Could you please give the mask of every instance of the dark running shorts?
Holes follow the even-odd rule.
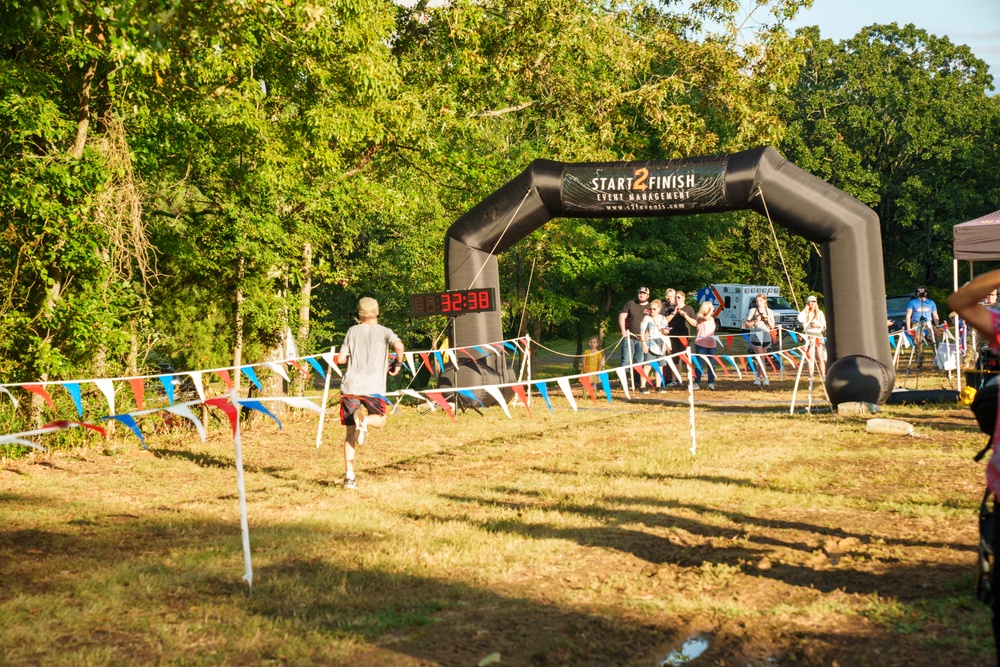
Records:
[[[378,397],[372,396],[346,396],[342,395],[340,399],[340,411],[341,423],[344,425],[355,425],[354,414],[363,403],[370,414],[377,415],[385,415],[386,404],[384,400]]]

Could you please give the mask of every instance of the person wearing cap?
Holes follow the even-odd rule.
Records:
[[[933,330],[929,327],[939,325],[939,316],[937,307],[934,301],[928,298],[928,293],[926,287],[922,286],[917,289],[915,298],[911,299],[907,306],[906,315],[906,331],[912,331],[915,325],[921,328],[921,335],[927,335],[931,342],[934,342]]]
[[[815,295],[807,296],[805,309],[798,314],[798,321],[803,325],[803,332],[808,336],[808,352],[811,358],[818,361],[821,378],[825,378],[826,370],[826,354],[824,340],[824,333],[827,326],[825,315],[818,307],[818,301]]]
[[[348,363],[341,385],[340,410],[342,424],[347,427],[344,445],[345,469],[344,488],[357,489],[353,466],[356,446],[366,443],[369,428],[383,428],[386,423],[386,403],[383,397],[386,392],[386,375],[395,376],[400,372],[405,348],[399,337],[390,329],[377,323],[379,311],[377,300],[364,296],[358,303],[358,324],[349,328],[337,357],[338,364]],[[389,365],[388,352],[390,347],[395,351],[395,360]]]
[[[645,316],[650,313],[649,299],[650,293],[647,287],[643,286],[638,289],[637,298],[629,301],[622,308],[619,315],[619,325],[623,340],[621,350],[621,365],[625,366],[640,363],[644,361],[642,338],[642,323]],[[633,369],[633,382],[641,382],[640,374]]]

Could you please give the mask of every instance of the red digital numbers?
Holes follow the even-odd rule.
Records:
[[[479,308],[483,310],[490,310],[490,292],[486,290],[478,291]]]
[[[478,310],[479,308],[478,292],[472,291],[467,293],[467,297],[468,309],[472,311]]]
[[[493,289],[475,289],[444,292],[419,294],[410,296],[410,313],[416,317],[422,317],[443,314],[453,317],[460,314],[493,311],[495,307],[492,300]]]

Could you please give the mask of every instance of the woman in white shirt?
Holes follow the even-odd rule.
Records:
[[[803,332],[807,335],[810,353],[818,362],[821,378],[825,378],[826,370],[826,353],[824,341],[824,333],[827,326],[825,315],[818,307],[817,297],[811,294],[806,300],[806,308],[798,314],[798,320],[803,326]]]

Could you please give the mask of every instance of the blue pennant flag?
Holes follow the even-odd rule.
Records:
[[[262,404],[261,402],[252,400],[240,400],[238,405],[254,410],[258,411],[272,418],[278,425],[280,430],[282,429],[282,425],[279,419]]]
[[[704,371],[699,361],[697,356],[692,354],[691,357],[692,362],[693,362],[697,369],[699,374],[703,373]]]
[[[162,375],[157,377],[163,386],[170,405],[174,405],[174,394],[173,375]]]
[[[749,345],[751,343],[750,339],[749,334],[742,334],[742,336],[746,341]]]
[[[440,368],[440,372],[443,373],[445,372],[444,362],[442,353],[439,351],[435,351],[434,356]]]
[[[747,363],[750,370],[753,374],[757,374],[756,366],[755,366],[753,358],[749,357],[747,357]]]
[[[483,402],[475,396],[475,395],[471,390],[465,389],[459,389],[458,393],[472,402],[477,403],[481,406],[485,407]]]
[[[722,356],[732,364],[733,368],[738,370],[739,367],[731,355],[724,355]]]
[[[513,352],[516,352],[517,348],[512,344],[508,342],[503,342],[503,346],[507,349]]]
[[[489,356],[489,351],[486,349],[480,346],[473,346],[473,348],[482,354],[487,357]]]
[[[797,344],[798,342],[798,338],[797,334],[793,331],[789,330],[788,332],[793,342]]]
[[[83,417],[83,413],[81,397],[81,392],[79,383],[64,383],[63,386],[71,396],[76,406],[79,417]]]
[[[101,418],[104,420],[113,419],[126,425],[140,440],[145,450],[147,448],[144,437],[133,417],[129,414],[122,414],[118,415],[108,416]]]
[[[661,366],[658,361],[653,360],[649,363],[654,369],[659,377],[661,381],[661,386],[665,387],[667,383],[666,382]]]
[[[242,372],[246,375],[257,388],[262,391],[263,389],[261,384],[252,366],[245,366],[241,368]]]
[[[609,377],[607,372],[599,372],[598,376],[600,380],[602,388],[608,402],[611,403],[612,399]]]
[[[553,410],[549,397],[546,384],[543,382],[535,382],[534,385],[544,400],[551,414]]]
[[[311,357],[307,357],[306,360],[321,376],[322,378],[326,379],[326,374],[322,367],[317,361],[317,360]]]

